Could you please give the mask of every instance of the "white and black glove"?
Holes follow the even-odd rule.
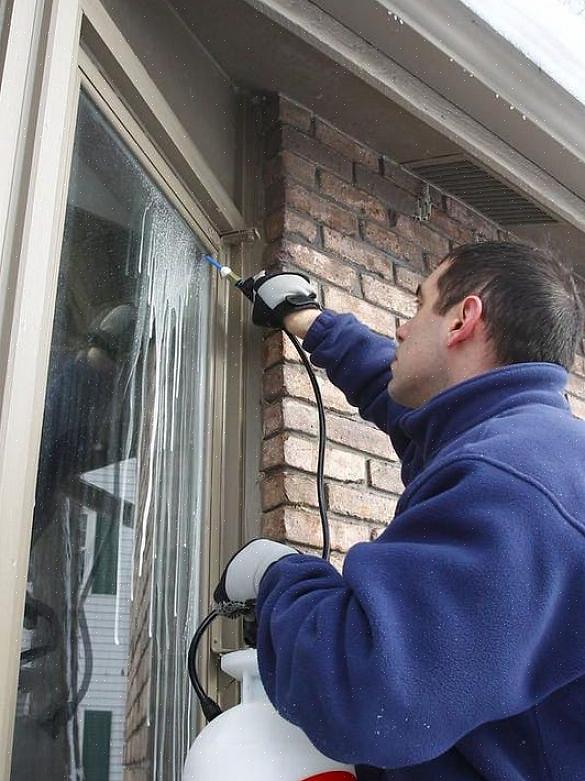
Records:
[[[254,324],[274,328],[284,328],[284,316],[305,309],[313,309],[322,310],[317,300],[317,292],[312,286],[308,277],[302,274],[294,272],[285,272],[268,275],[263,271],[254,278],[252,293],[253,308],[252,317]]]
[[[288,555],[298,555],[298,551],[288,545],[264,538],[259,538],[251,541],[236,553],[228,563],[214,592],[214,601],[218,604],[223,604],[227,602],[246,602],[256,599],[262,577],[271,564]]]

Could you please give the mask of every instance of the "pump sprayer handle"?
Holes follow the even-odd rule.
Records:
[[[254,287],[255,277],[251,276],[245,279],[241,279],[235,283],[235,287],[237,287],[252,303],[254,300]]]

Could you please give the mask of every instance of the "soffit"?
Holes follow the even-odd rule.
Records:
[[[433,4],[423,4],[409,0],[362,0],[359,4],[346,0],[312,0],[324,11],[350,29],[485,127],[578,195],[585,198],[585,141],[581,129],[585,120],[585,106],[579,102],[459,0],[434,0]]]
[[[457,144],[303,39],[302,33],[295,34],[253,7],[255,0],[215,0],[213,4],[196,0],[168,0],[189,30],[202,44],[219,67],[238,87],[255,91],[278,91],[301,103],[348,134],[397,161],[406,163],[462,153]],[[390,3],[373,0],[312,0],[313,5],[373,46],[437,93],[548,173],[570,191],[585,198],[585,179],[582,162],[529,118],[525,119],[489,87],[450,57],[447,47],[438,46],[388,12]],[[579,231],[563,222],[545,226],[523,226],[517,234],[563,250],[566,258],[585,271],[580,251]],[[505,65],[507,78],[512,83],[523,74],[513,71],[519,53],[513,50]],[[437,0],[448,5],[461,6],[460,0]],[[401,0],[402,5],[422,7],[411,0]]]
[[[457,153],[458,146],[307,43],[254,9],[242,0],[216,0],[212,3],[195,0],[172,0],[172,4],[185,23],[221,68],[237,86],[254,91],[278,91],[301,103],[348,134],[397,161],[422,159]]]

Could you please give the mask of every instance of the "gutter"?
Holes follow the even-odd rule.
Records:
[[[581,230],[585,230],[585,201],[488,129],[409,72],[392,59],[309,0],[246,0],[247,3],[283,27],[289,30],[413,115],[440,132],[477,160],[539,204]],[[470,11],[457,0],[438,0],[431,17],[436,28],[433,33],[433,25],[427,24],[427,34],[436,36],[437,45],[445,46],[441,39],[449,26],[453,13],[461,13],[466,23],[476,25],[476,21],[469,22]],[[428,13],[428,4],[404,1],[383,4],[385,8],[392,9],[406,21],[409,9],[412,13],[413,23],[422,28],[422,17]],[[477,43],[478,33],[475,25],[470,41]],[[440,6],[447,15],[442,20],[437,10]],[[464,33],[456,27],[453,37],[457,38]],[[585,158],[580,150],[579,156],[585,163]],[[367,0],[379,5],[378,0]],[[364,3],[363,12],[368,11]],[[415,17],[414,10],[421,16]]]
[[[404,22],[446,55],[450,57],[515,108],[529,120],[585,164],[585,105],[540,68],[530,59],[460,0],[434,0],[428,4],[414,0],[372,0],[377,4],[398,15]]]

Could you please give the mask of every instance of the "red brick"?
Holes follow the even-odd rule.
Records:
[[[273,242],[278,240],[285,234],[299,235],[308,242],[312,243],[316,242],[319,237],[319,232],[318,227],[312,219],[288,209],[282,208],[270,215],[265,220],[265,235],[267,242]]]
[[[386,336],[393,337],[395,333],[394,320],[387,311],[367,302],[349,295],[341,290],[326,286],[324,288],[324,307],[340,313],[349,312],[353,313],[357,318],[374,331]]]
[[[417,274],[402,266],[395,265],[394,269],[395,273],[395,281],[398,286],[415,293],[418,287],[423,282],[423,277],[419,274]]]
[[[286,190],[286,198],[287,204],[300,211],[310,214],[312,218],[348,235],[356,235],[358,231],[357,220],[355,216],[347,210],[343,209],[296,184],[290,184]]]
[[[382,250],[391,254],[396,258],[407,260],[416,268],[420,270],[424,269],[423,249],[402,237],[374,222],[367,222],[364,226],[364,239]]]
[[[264,515],[263,534],[270,537],[319,549],[322,545],[322,535],[320,518],[317,512],[286,506],[282,506]],[[340,551],[346,551],[355,543],[368,541],[371,536],[369,527],[337,518],[329,517],[332,549]]]
[[[263,433],[265,438],[271,437],[274,434],[283,430],[284,425],[282,400],[277,400],[277,401],[264,407],[262,412],[263,426]]]
[[[280,179],[285,178],[292,178],[309,187],[316,187],[316,166],[300,157],[288,151],[284,151],[264,164],[264,185],[269,186]]]
[[[379,167],[379,155],[373,150],[359,143],[327,124],[316,118],[315,127],[315,135],[321,141],[349,159],[362,164],[378,173]]]
[[[278,122],[282,122],[296,127],[305,132],[310,132],[312,125],[312,116],[310,111],[299,104],[281,95],[268,97],[264,102],[263,109],[263,121],[264,127],[268,129]]]
[[[263,365],[265,369],[283,361],[283,360],[298,363],[300,363],[301,360],[296,350],[284,333],[283,331],[279,330],[267,336],[264,342],[263,349]]]
[[[279,96],[278,114],[279,118],[282,122],[293,126],[305,132],[310,132],[312,125],[312,116],[310,111],[299,104],[283,96]]]
[[[331,553],[329,561],[335,568],[341,574],[343,570],[343,566],[345,558],[345,554],[341,552],[331,551]]]
[[[567,387],[567,391],[571,394],[580,398],[585,399],[585,378],[578,376],[570,374],[568,378]]]
[[[333,415],[327,415],[327,435],[330,440],[362,452],[373,454],[385,459],[397,459],[387,434],[360,419],[348,419]],[[285,426],[287,417],[285,412]]]
[[[284,210],[281,209],[265,217],[264,226],[265,237],[267,242],[271,242],[281,238],[284,232]]]
[[[261,469],[268,470],[281,466],[288,466],[304,471],[316,473],[318,454],[317,443],[316,439],[307,439],[288,432],[284,432],[264,441],[262,447],[262,456]],[[324,469],[325,476],[334,478],[341,481],[354,482],[363,480],[365,476],[365,458],[360,454],[347,451],[329,445],[326,449]]]
[[[390,463],[374,460],[368,461],[368,473],[370,485],[381,490],[394,494],[401,495],[404,489],[400,474],[400,467],[399,463]]]
[[[308,434],[312,436],[317,436],[319,431],[318,415],[317,408],[294,399],[286,398],[283,401],[283,425],[285,429],[294,430]],[[328,441],[336,441],[331,436],[328,430],[327,435]],[[331,418],[331,414],[327,414],[327,428],[329,428],[329,422]]]
[[[363,452],[375,455],[385,459],[397,459],[389,438],[385,433],[368,423],[358,418],[350,418],[342,417],[329,413],[327,417],[327,436],[329,441]],[[282,402],[281,416],[280,421],[285,429],[299,431],[316,437],[318,431],[318,417],[316,408],[290,398],[284,398]]]
[[[443,211],[439,209],[432,209],[431,215],[428,224],[433,226],[441,233],[448,237],[456,245],[460,245],[474,242],[474,234],[473,230],[461,225],[450,217]]]
[[[392,519],[396,505],[396,500],[389,497],[374,493],[364,488],[360,489],[351,488],[345,485],[329,484],[327,488],[328,505],[330,511],[338,514],[361,518],[366,520],[387,523]]]
[[[313,402],[314,398],[313,390],[304,367],[300,365],[285,364],[274,366],[264,373],[264,395],[266,399],[270,400],[282,395],[288,395],[308,401]],[[342,392],[321,376],[317,374],[317,381],[320,388],[324,404],[327,408],[346,413],[352,413],[356,410],[350,406]]]
[[[284,269],[291,265],[308,273],[311,278],[321,278],[329,281],[349,291],[359,288],[359,276],[353,269],[336,258],[332,258],[314,248],[292,242],[284,241],[271,250],[272,257],[268,265],[276,265]]]
[[[323,242],[325,249],[337,254],[343,258],[363,267],[369,271],[380,275],[389,280],[393,280],[391,259],[380,251],[362,242],[343,235],[328,228],[323,228]]]
[[[317,484],[315,477],[310,477],[297,473],[280,472],[269,476],[262,481],[261,489],[262,509],[266,511],[282,504],[305,505],[313,507],[318,507]]]
[[[389,208],[393,209],[394,211],[413,216],[416,212],[416,197],[387,179],[363,166],[356,164],[355,169],[357,186],[375,196],[379,199]]]
[[[287,126],[273,131],[267,142],[267,156],[270,157],[282,150],[290,151],[314,163],[318,166],[332,171],[342,178],[352,182],[353,175],[353,165],[351,161],[330,147],[322,143],[317,139],[300,132],[294,128]]]
[[[373,196],[358,189],[352,185],[327,172],[323,172],[320,177],[320,191],[343,205],[364,217],[386,224],[388,223],[388,213],[385,205]]]
[[[418,197],[426,183],[429,187],[429,192],[433,208],[442,208],[444,195],[442,191],[415,174],[389,158],[384,156],[382,163],[383,176],[390,179],[403,189]]]
[[[583,356],[576,354],[575,359],[572,369],[573,372],[581,376],[585,376],[585,360]]]
[[[449,216],[458,221],[467,228],[484,237],[485,239],[494,240],[498,240],[498,225],[478,213],[453,197],[448,196],[446,199],[447,213]]]
[[[319,228],[313,220],[286,208],[284,216],[284,231],[286,235],[297,235],[303,238],[310,243],[316,243],[319,239]]]
[[[362,275],[362,287],[365,299],[379,306],[392,311],[404,317],[409,318],[413,317],[416,313],[416,297],[382,281],[374,277]]]
[[[574,415],[585,421],[585,401],[576,397],[569,395],[569,399],[570,407]]]
[[[441,257],[445,256],[449,251],[450,247],[448,239],[440,235],[431,229],[424,223],[412,218],[407,217],[403,215],[398,215],[394,229],[398,235],[414,243],[422,246],[424,250],[434,255]]]
[[[264,202],[266,212],[273,213],[284,206],[285,200],[285,182],[281,178],[273,182],[270,186],[266,188]]]

